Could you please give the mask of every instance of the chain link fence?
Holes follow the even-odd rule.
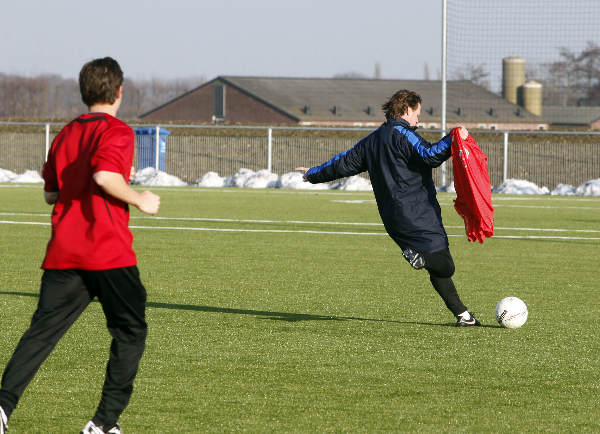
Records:
[[[356,142],[369,133],[372,129],[260,127],[169,126],[170,133],[166,139],[166,147],[160,155],[160,166],[164,171],[192,184],[207,172],[217,172],[221,177],[231,176],[243,167],[255,171],[267,169],[280,175],[291,171],[298,166],[310,167],[321,163],[353,146]],[[473,130],[472,134],[487,157],[491,183],[496,187],[506,179],[523,179],[553,189],[559,184],[579,185],[589,180],[600,178],[600,133],[563,131],[544,132],[540,131],[522,132],[477,131]],[[0,168],[19,173],[29,170],[41,171],[49,145],[55,136],[59,126],[52,124],[52,132],[47,124],[25,124],[29,128],[40,132],[11,132],[0,130]],[[434,170],[434,178],[438,186],[450,184],[453,180],[451,158],[444,166]],[[154,155],[149,158],[139,158],[138,152],[148,152],[148,148],[136,147],[134,164],[139,171],[138,161],[159,161]],[[421,130],[421,134],[432,143],[440,138],[440,130]],[[155,148],[150,148],[150,152],[156,152]],[[3,123],[4,128],[11,123]]]

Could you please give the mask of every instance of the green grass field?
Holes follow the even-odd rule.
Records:
[[[131,402],[120,420],[125,433],[280,432],[600,432],[600,371],[598,277],[600,253],[600,198],[495,196],[497,236],[480,245],[467,242],[461,221],[452,207],[453,194],[439,195],[457,269],[454,279],[464,302],[483,321],[484,327],[459,329],[430,284],[426,272],[412,270],[381,226],[372,193],[180,188],[155,188],[163,200],[159,219],[145,217],[133,209],[131,224],[142,277],[148,291],[149,338]],[[26,391],[9,424],[10,433],[76,433],[92,415],[99,399],[110,340],[99,303],[93,303],[56,347]],[[5,366],[35,309],[41,272],[39,268],[51,227],[17,222],[49,222],[50,207],[43,204],[41,186],[4,186],[0,186],[0,249],[0,327],[3,333],[0,369]],[[496,302],[507,295],[519,296],[529,305],[529,320],[520,330],[498,328],[493,314]]]

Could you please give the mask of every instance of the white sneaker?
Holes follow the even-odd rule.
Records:
[[[121,426],[117,424],[107,432],[103,431],[102,427],[97,426],[90,420],[79,434],[122,434]],[[4,433],[0,431],[0,434]]]
[[[106,434],[122,434],[122,432],[121,428],[119,424],[116,424],[114,427],[109,430]]]
[[[7,417],[2,407],[0,407],[0,434],[5,434],[7,431],[8,430],[7,425]]]

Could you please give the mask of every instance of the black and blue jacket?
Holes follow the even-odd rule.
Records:
[[[352,148],[334,157],[322,165],[309,169],[306,174],[307,180],[312,183],[322,183],[368,171],[380,215],[387,232],[402,249],[410,248],[423,252],[434,252],[448,247],[448,238],[442,223],[441,210],[437,200],[435,187],[432,177],[432,169],[440,165],[451,156],[451,139],[448,135],[432,145],[415,132],[416,127],[412,127],[403,119],[388,119],[379,128],[361,140]]]

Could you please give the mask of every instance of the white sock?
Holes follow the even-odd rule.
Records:
[[[471,316],[469,312],[467,311],[464,312],[458,315],[461,317],[465,320],[467,320],[467,321],[471,319]]]

